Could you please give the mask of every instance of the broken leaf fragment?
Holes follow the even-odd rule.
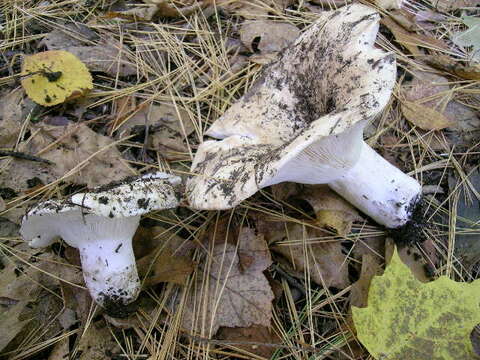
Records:
[[[29,97],[38,104],[45,106],[51,106],[59,104],[71,99],[83,96],[89,90],[93,88],[92,77],[86,66],[74,55],[66,51],[56,50],[39,53],[25,57],[22,66],[22,85]]]
[[[470,334],[475,325],[480,322],[480,313],[478,309],[480,298],[480,280],[468,283],[454,281],[445,276],[428,283],[422,283],[416,279],[395,251],[391,261],[383,276],[373,278],[368,295],[368,307],[364,308],[352,307],[352,313],[359,340],[375,359],[477,359],[470,338]]]

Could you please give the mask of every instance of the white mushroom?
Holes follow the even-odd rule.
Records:
[[[150,211],[173,208],[178,205],[178,197],[175,187],[180,184],[181,178],[163,173],[154,173],[105,186],[91,192],[76,194],[63,201],[50,200],[37,205],[23,218],[20,231],[23,238],[28,241],[30,246],[35,248],[49,246],[60,236],[68,245],[79,249],[84,278],[92,298],[112,315],[121,315],[123,307],[136,299],[141,288],[132,247],[132,238],[138,226],[141,215]]]
[[[271,64],[267,67],[248,93],[235,103],[207,130],[207,135],[223,140],[204,141],[199,148],[192,165],[193,176],[187,183],[187,197],[192,207],[200,209],[227,209],[235,206],[261,188],[286,181],[310,184],[327,183],[337,192],[377,222],[393,229],[407,223],[422,191],[419,183],[390,164],[363,142],[363,130],[368,121],[381,112],[388,103],[396,79],[396,66],[394,56],[374,46],[380,16],[374,9],[358,4],[353,4],[336,11],[326,12]]]

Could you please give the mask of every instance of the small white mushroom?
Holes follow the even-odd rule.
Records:
[[[353,4],[336,11],[324,12],[316,22],[279,56],[278,60],[267,67],[248,93],[231,106],[208,130],[207,134],[222,141],[211,140],[203,142],[197,151],[192,167],[193,176],[187,183],[187,198],[192,207],[200,209],[227,209],[235,206],[261,188],[286,181],[310,184],[327,183],[337,192],[377,222],[393,229],[407,223],[421,192],[419,183],[390,164],[363,142],[363,130],[368,121],[381,112],[388,103],[396,79],[396,66],[394,56],[376,47],[374,43],[378,31],[379,15],[374,9],[360,4]]]
[[[30,210],[22,221],[20,232],[23,238],[34,248],[45,247],[53,243],[60,237],[69,245],[79,250],[85,282],[93,299],[112,315],[121,315],[123,307],[136,299],[140,291],[140,284],[132,247],[132,239],[138,226],[141,215],[151,211],[178,207],[178,195],[175,188],[181,181],[179,177],[160,172],[126,180],[122,182],[105,186],[91,192],[76,194],[63,201],[52,200],[40,203]]]

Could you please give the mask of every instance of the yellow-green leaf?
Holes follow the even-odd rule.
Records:
[[[428,283],[422,283],[415,278],[406,265],[402,264],[396,250],[390,263],[387,267],[384,274],[373,279],[370,288],[368,298],[368,307],[364,308],[351,307],[358,338],[375,359],[390,360],[404,359],[427,360],[466,360],[479,358],[474,351],[470,339],[470,334],[474,326],[480,322],[480,279],[470,283],[456,282],[444,276]]]
[[[66,51],[58,50],[51,50],[24,57],[22,68],[22,74],[23,78],[21,82],[28,96],[34,101],[41,105],[47,106],[51,106],[59,104],[71,99],[82,96],[89,90],[93,88],[92,77],[86,66],[74,55]]]

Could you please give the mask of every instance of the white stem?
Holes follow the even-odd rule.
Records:
[[[348,201],[378,223],[390,228],[397,228],[409,221],[416,202],[420,199],[421,187],[417,181],[392,165],[377,153],[364,142],[363,143],[360,158],[354,167],[337,179],[328,184],[331,188]]]
[[[84,278],[91,295],[98,304],[108,307],[109,304],[121,305],[125,305],[134,301],[137,297],[140,291],[140,283],[137,271],[132,245],[132,239],[131,238],[104,239],[106,238],[87,241],[78,247],[80,252],[82,266]]]

